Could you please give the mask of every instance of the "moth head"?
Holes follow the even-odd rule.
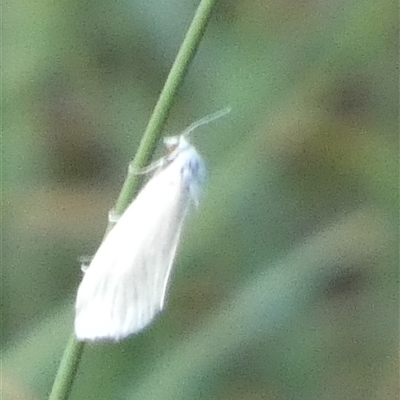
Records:
[[[167,150],[168,154],[171,154],[176,151],[179,151],[189,146],[189,143],[187,139],[182,135],[178,136],[173,136],[164,138],[164,144]]]
[[[173,155],[175,153],[190,147],[190,142],[189,144],[188,138],[193,131],[197,128],[223,116],[227,114],[232,110],[228,107],[217,112],[209,115],[195,122],[188,127],[178,136],[173,136],[164,138],[164,143],[166,147],[167,151],[169,155]]]

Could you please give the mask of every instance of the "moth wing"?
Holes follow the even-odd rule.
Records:
[[[151,179],[128,208],[104,240],[85,274],[78,290],[76,306],[75,332],[79,340],[120,340],[143,329],[162,308],[169,275],[177,248],[184,219],[187,213],[190,201],[189,189],[181,178],[181,174],[176,175],[175,171],[169,171],[169,166]]]

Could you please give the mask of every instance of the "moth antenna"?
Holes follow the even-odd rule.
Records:
[[[197,121],[193,123],[188,127],[180,134],[183,136],[187,136],[192,132],[199,127],[217,119],[227,114],[231,111],[231,107],[227,107],[214,113],[208,115]]]

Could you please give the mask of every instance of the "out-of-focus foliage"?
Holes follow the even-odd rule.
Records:
[[[234,107],[231,115],[199,131],[193,139],[208,164],[210,175],[204,202],[188,224],[171,283],[166,310],[147,331],[118,345],[87,345],[70,399],[252,399],[358,400],[398,398],[399,283],[398,278],[398,14],[395,2],[368,0],[271,1],[220,1],[167,124],[169,133],[179,131],[192,121],[228,105]],[[2,399],[42,399],[48,394],[73,322],[73,300],[81,275],[78,256],[93,254],[102,238],[111,207],[197,3],[183,0],[98,2],[38,2],[4,1],[3,40],[3,167],[2,336]]]

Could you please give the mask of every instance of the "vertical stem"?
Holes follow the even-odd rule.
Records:
[[[127,176],[115,205],[115,211],[118,215],[123,212],[137,192],[140,184],[140,176],[132,171],[142,168],[148,164],[159,140],[167,117],[178,89],[184,78],[191,62],[197,50],[213,9],[217,0],[202,0],[199,5],[194,17],[171,69],[158,101],[151,116],[135,157],[132,162]],[[85,344],[77,341],[73,333],[66,347],[48,400],[65,400],[69,397]]]
[[[73,334],[71,335],[63,354],[56,377],[54,381],[53,387],[48,400],[59,400],[68,398],[72,388],[73,382],[75,378],[78,366],[83,352],[84,344],[83,342],[78,342]]]
[[[131,163],[131,167],[123,186],[115,206],[115,211],[117,214],[123,212],[133,197],[137,193],[140,182],[137,175],[133,171],[140,169],[147,165],[150,161],[160,137],[167,117],[178,89],[197,50],[207,25],[213,8],[217,0],[202,0],[199,5],[191,24],[177,55],[147,126],[135,157]]]

